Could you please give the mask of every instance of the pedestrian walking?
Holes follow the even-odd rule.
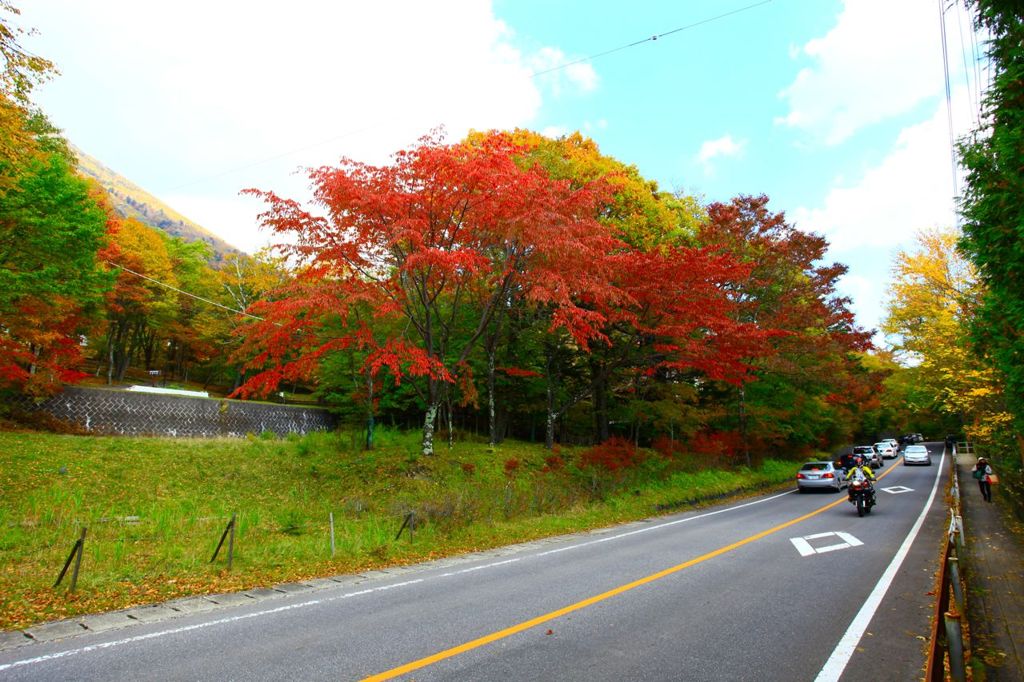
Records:
[[[995,475],[989,463],[984,457],[979,457],[972,471],[972,476],[978,481],[980,490],[986,502],[992,502],[991,484],[994,480]]]

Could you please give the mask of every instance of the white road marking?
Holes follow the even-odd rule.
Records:
[[[839,680],[857,646],[907,555],[922,526],[935,498],[945,459],[943,452],[936,474],[932,489],[926,504],[896,554],[842,637],[816,678],[816,682],[833,682]]]
[[[891,494],[899,494],[913,491],[913,489],[903,486],[890,486],[892,487],[881,488],[881,490]]]
[[[352,592],[332,597],[310,600],[294,604],[172,629],[72,649],[0,665],[0,671],[47,661],[181,633],[301,608],[313,606],[424,582],[427,578],[420,578],[399,583]],[[777,499],[794,492],[783,493],[739,505],[646,527],[619,534],[541,552],[524,557],[517,557],[440,574],[434,578],[452,577],[517,562],[525,558],[539,557],[615,540],[676,525]]]
[[[863,545],[863,542],[848,533],[842,532],[824,532],[811,535],[793,538],[789,538],[791,542],[800,554],[804,557]],[[844,542],[817,548],[813,547],[809,541],[833,536],[837,537]]]
[[[311,600],[295,604],[215,620],[102,643],[17,661],[7,664],[0,664],[0,672],[9,669],[94,651],[205,628],[244,620],[349,598],[423,582],[423,578],[367,589],[327,598]]]
[[[671,521],[626,532],[620,534],[549,550],[532,555],[539,557],[615,540],[680,524],[751,506],[792,494],[793,490],[783,493],[751,502],[685,518]]]

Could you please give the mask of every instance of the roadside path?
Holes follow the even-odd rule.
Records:
[[[959,455],[957,463],[962,489],[961,501],[969,569],[967,574],[968,616],[971,627],[974,658],[985,663],[986,680],[1019,682],[1024,679],[1024,541],[1008,528],[998,504],[1000,492],[998,485],[993,486],[994,503],[985,503],[971,473],[976,460],[973,455]]]

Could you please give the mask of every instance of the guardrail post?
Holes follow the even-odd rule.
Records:
[[[958,562],[958,558],[952,556],[947,559],[947,563],[949,572],[949,578],[952,588],[957,613],[963,612],[964,608],[964,596],[960,579],[960,574]]]
[[[956,682],[966,682],[966,673],[964,657],[964,650],[961,625],[961,618],[959,613],[947,612],[943,615],[947,637],[947,648],[950,671],[950,678]]]
[[[961,531],[959,527],[954,527],[951,534],[955,549],[957,557],[963,555],[963,541]]]

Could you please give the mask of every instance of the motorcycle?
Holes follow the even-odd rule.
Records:
[[[858,512],[858,516],[863,517],[865,513],[870,513],[872,507],[876,504],[875,494],[872,484],[866,479],[856,479],[849,482],[849,501],[854,504]]]

